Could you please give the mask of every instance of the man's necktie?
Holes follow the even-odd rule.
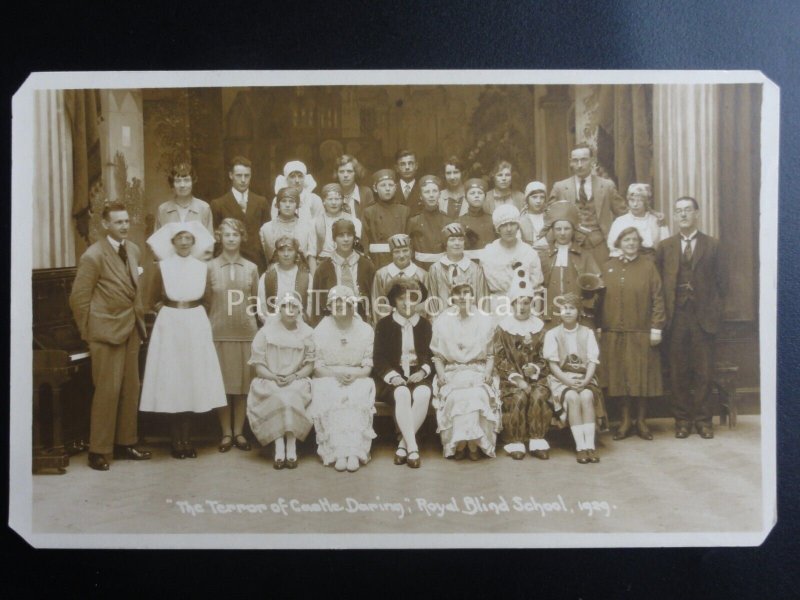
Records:
[[[411,188],[410,184],[404,183],[403,186],[404,194],[407,198],[409,196],[411,192]]]
[[[127,266],[127,259],[128,261],[126,246],[122,243],[120,243],[118,251],[118,253],[124,264]]]
[[[453,264],[452,266],[451,264],[450,280],[451,286],[454,284],[457,276],[458,270],[457,264]]]
[[[585,206],[588,202],[588,197],[586,193],[585,186],[585,178],[580,179],[579,196],[579,202],[581,206]]]
[[[684,240],[685,246],[683,253],[684,260],[688,263],[691,263],[692,257],[692,253],[691,240]]]
[[[355,282],[354,282],[352,270],[348,262],[343,262],[341,268],[341,285],[348,286],[351,290],[355,291]]]

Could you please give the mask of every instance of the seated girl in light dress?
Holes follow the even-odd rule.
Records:
[[[279,313],[268,318],[266,324],[260,329],[252,343],[252,353],[249,363],[255,367],[256,375],[251,384],[247,402],[247,412],[251,427],[259,442],[265,446],[274,442],[274,468],[278,470],[285,468],[294,469],[297,465],[296,439],[304,441],[313,426],[306,411],[311,401],[311,384],[310,377],[314,364],[313,330],[303,322],[301,317],[303,306],[296,294],[290,291],[277,299],[276,308]]]
[[[463,459],[468,449],[470,460],[479,460],[481,451],[487,456],[494,458],[497,432],[501,429],[501,412],[497,381],[493,374],[493,317],[476,309],[472,284],[465,278],[458,278],[451,289],[452,307],[437,317],[433,323],[431,350],[437,376],[434,385],[434,405],[445,458]]]
[[[599,349],[593,330],[578,323],[580,299],[575,293],[567,293],[559,299],[561,324],[549,330],[545,336],[542,355],[549,363],[550,372],[548,381],[557,415],[562,409],[561,417],[568,420],[576,445],[578,463],[583,464],[600,462],[595,447],[595,420],[605,420],[605,411],[603,407],[602,394],[598,386],[595,372],[599,362]]]
[[[372,425],[375,399],[375,384],[370,376],[373,365],[374,331],[356,313],[357,299],[353,290],[347,286],[337,285],[329,291],[326,305],[330,314],[322,319],[314,331],[314,341],[316,352],[312,385],[312,402],[309,411],[315,427],[319,454],[325,465],[334,464],[336,470],[354,472],[369,461],[371,444],[375,436]]]

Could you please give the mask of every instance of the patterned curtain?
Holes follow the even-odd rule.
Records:
[[[33,268],[48,268],[69,267],[75,265],[75,238],[71,210],[73,203],[72,136],[66,113],[64,90],[42,90],[35,92],[34,150],[35,154],[34,166],[33,247]]]

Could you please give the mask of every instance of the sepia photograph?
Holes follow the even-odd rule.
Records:
[[[759,546],[777,521],[775,446],[779,91],[763,74],[749,71],[220,71],[33,74],[13,99],[12,212],[10,526],[36,548],[209,548],[353,548]]]

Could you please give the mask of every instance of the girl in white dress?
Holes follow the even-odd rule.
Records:
[[[437,376],[434,382],[434,405],[445,458],[463,459],[468,448],[470,460],[480,459],[479,449],[490,458],[495,456],[496,436],[501,427],[501,411],[497,379],[493,375],[493,337],[494,327],[492,317],[476,309],[472,287],[466,279],[457,279],[451,290],[452,307],[433,320],[432,342],[430,347]]]
[[[313,221],[300,218],[302,203],[300,192],[293,188],[283,188],[277,193],[278,214],[262,226],[259,233],[263,250],[268,262],[272,262],[277,240],[287,236],[297,240],[299,250],[307,260],[312,276],[316,266],[316,258],[317,253],[316,238]]]
[[[296,440],[305,440],[312,426],[306,410],[311,401],[311,384],[310,377],[314,364],[314,352],[313,331],[301,318],[303,306],[295,293],[289,291],[277,300],[277,315],[270,316],[253,341],[250,362],[256,370],[256,376],[251,383],[247,404],[247,411],[251,428],[262,445],[274,443],[275,450],[273,467],[278,470],[285,468],[294,469],[297,465]]]
[[[204,256],[215,239],[199,222],[190,221],[183,223],[169,223],[153,234],[146,242],[160,260],[150,292],[148,305],[158,311],[149,344],[140,405],[140,411],[167,413],[171,414],[172,455],[176,458],[196,458],[196,452],[190,441],[190,413],[201,413],[226,405],[227,401],[219,362],[213,341],[211,326],[204,305],[211,298],[207,264],[197,258]]]
[[[336,470],[353,472],[370,460],[370,447],[375,435],[372,427],[375,397],[375,384],[370,375],[373,365],[374,331],[356,313],[357,298],[351,288],[339,285],[332,288],[328,294],[327,307],[331,314],[323,318],[314,331],[314,342],[316,355],[312,385],[312,403],[309,411],[315,427],[319,454],[325,465],[334,464]]]

